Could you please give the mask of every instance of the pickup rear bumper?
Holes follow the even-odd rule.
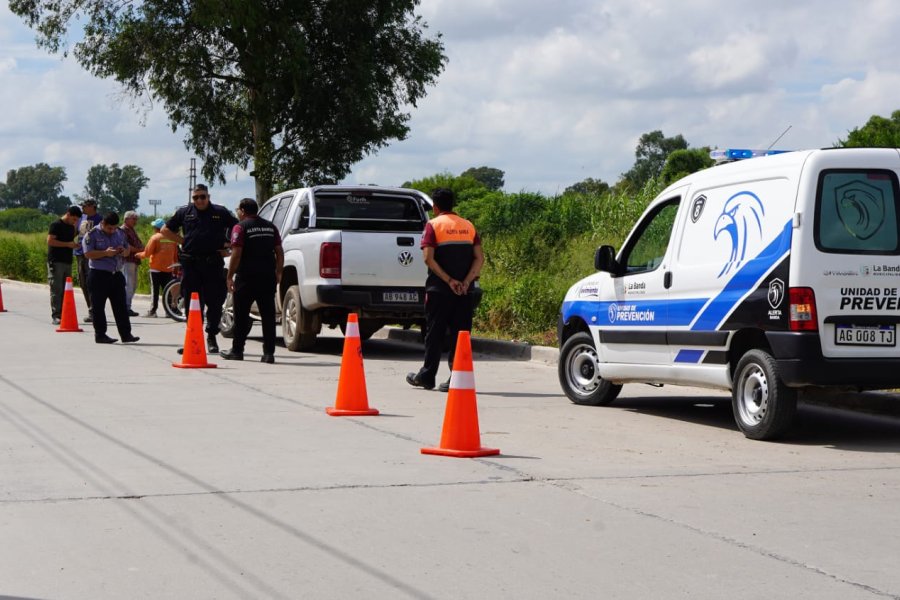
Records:
[[[338,307],[357,307],[369,309],[373,311],[405,313],[414,312],[424,315],[425,287],[402,287],[321,285],[316,287],[318,303]],[[476,308],[481,300],[482,292],[481,287],[474,287],[471,291]],[[414,293],[416,301],[409,301]]]
[[[424,307],[425,291],[424,287],[411,288],[407,287],[392,288],[379,286],[343,286],[339,285],[331,286],[322,285],[317,287],[317,300],[321,304],[339,307],[356,307],[365,308],[387,312],[399,312],[403,313],[416,312],[424,315]],[[415,297],[415,301],[409,301],[410,297]]]

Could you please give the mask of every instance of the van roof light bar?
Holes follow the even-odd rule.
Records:
[[[729,149],[718,149],[710,151],[710,158],[718,162],[741,160],[790,152],[790,150],[756,149],[750,149],[733,148]]]

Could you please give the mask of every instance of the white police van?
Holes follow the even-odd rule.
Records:
[[[872,389],[900,387],[900,354],[897,347],[897,325],[900,320],[900,217],[898,213],[900,150],[864,148],[774,152],[732,149],[721,153],[731,161],[697,172],[672,184],[650,203],[617,255],[611,246],[602,246],[595,252],[596,273],[571,286],[563,302],[558,329],[560,347],[559,376],[565,394],[577,404],[604,405],[614,401],[624,383],[677,384],[731,390],[735,420],[747,438],[772,440],[787,431],[795,415],[798,389],[813,387]]]

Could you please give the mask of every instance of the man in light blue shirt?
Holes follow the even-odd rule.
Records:
[[[92,303],[93,323],[96,343],[110,344],[118,340],[107,335],[107,321],[105,313],[106,301],[110,301],[119,334],[124,343],[138,342],[139,338],[132,335],[130,320],[126,303],[125,279],[122,272],[124,260],[131,252],[124,233],[118,226],[119,220],[118,213],[110,212],[104,216],[101,222],[84,236],[82,243],[84,255],[89,261],[90,273],[88,280]]]

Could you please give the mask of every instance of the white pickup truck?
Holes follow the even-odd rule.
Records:
[[[281,233],[285,258],[283,276],[277,291],[276,310],[280,315],[285,346],[292,351],[312,349],[323,325],[344,327],[349,312],[359,314],[361,338],[366,339],[388,323],[406,326],[424,323],[424,284],[427,271],[420,249],[420,241],[431,205],[430,198],[417,190],[368,186],[345,186],[323,185],[283,192],[268,200],[260,209],[260,216],[273,222]],[[230,296],[225,307],[221,327],[224,337],[233,337],[233,324]],[[254,305],[251,316],[258,318]]]

